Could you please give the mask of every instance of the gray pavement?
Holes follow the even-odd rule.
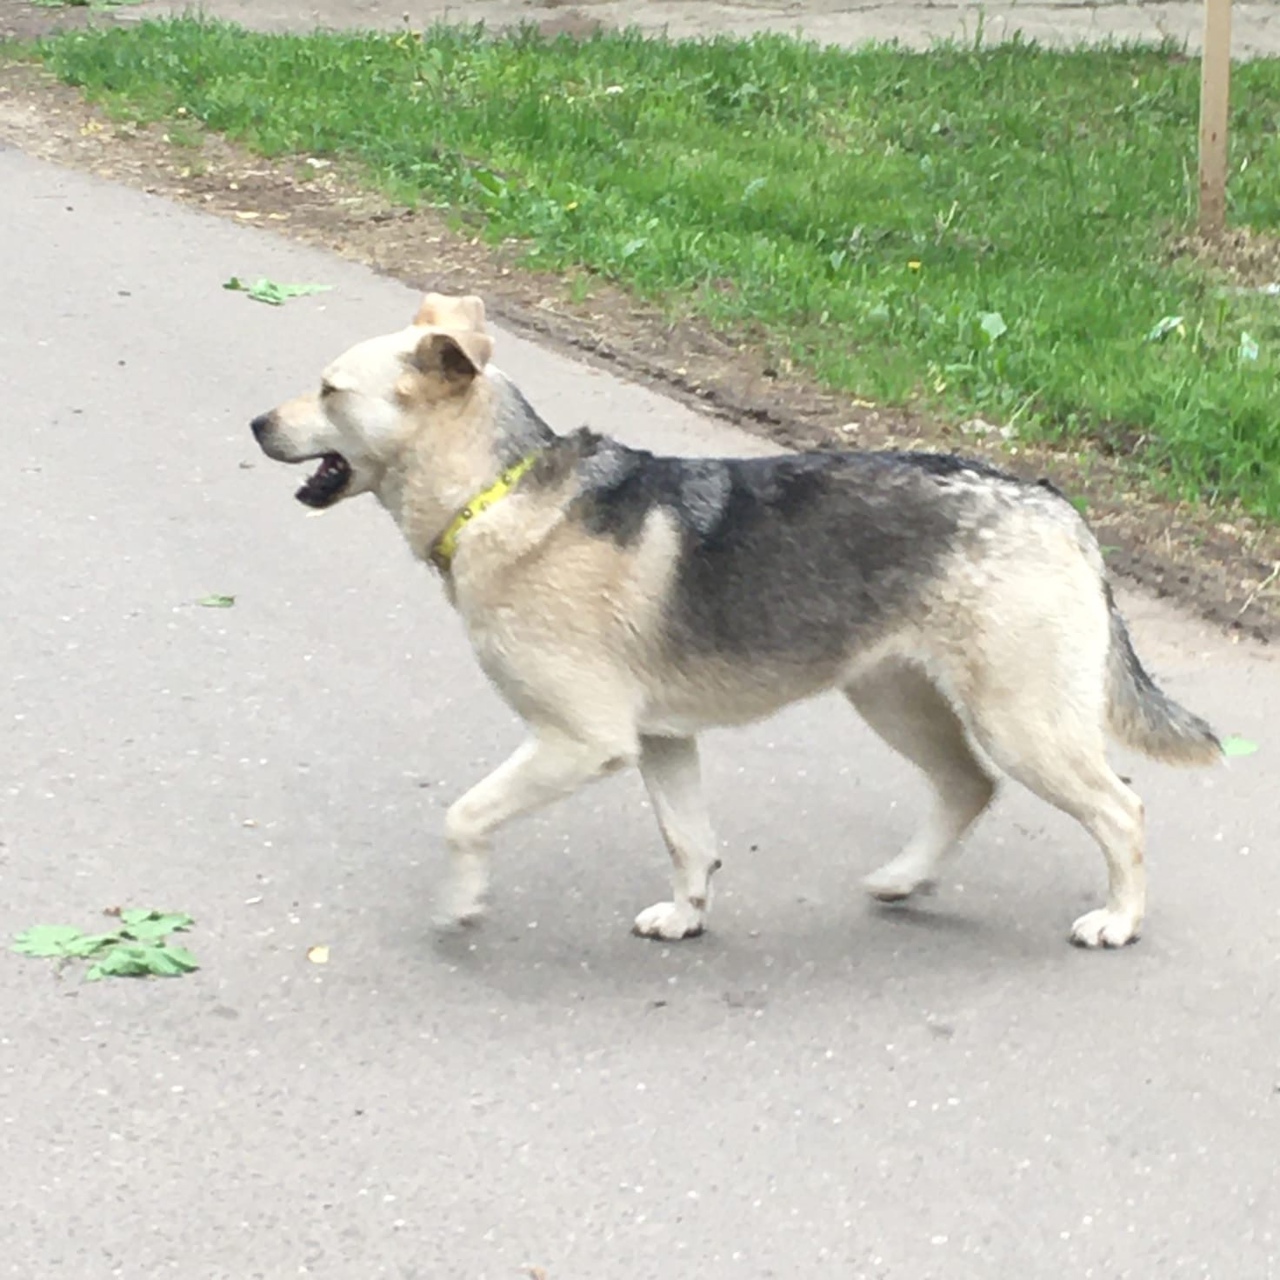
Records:
[[[1198,51],[1204,24],[1204,0],[1095,0],[994,0],[988,4],[925,0],[591,0],[201,0],[201,10],[267,31],[298,30],[317,26],[379,28],[424,25],[439,19],[507,26],[529,21],[554,32],[584,33],[596,26],[631,26],[676,37],[708,37],[723,33],[747,35],[766,30],[797,35],[851,47],[872,40],[897,40],[911,47],[924,47],[937,40],[998,42],[1017,36],[1050,45],[1072,45],[1084,42],[1172,40]],[[1233,7],[1233,53],[1238,58],[1280,55],[1280,4],[1274,0],[1235,0]],[[116,11],[117,19],[127,21],[189,9],[191,0],[147,0],[139,6]]]
[[[201,972],[180,981],[86,985],[42,962],[0,952],[0,1276],[496,1280],[543,1268],[547,1280],[1174,1277],[1262,1280],[1280,1274],[1276,1152],[1280,1149],[1280,821],[1276,805],[1280,672],[1273,657],[1147,600],[1125,596],[1140,648],[1173,693],[1264,749],[1220,772],[1184,774],[1126,761],[1149,805],[1153,894],[1146,940],[1122,954],[1081,954],[1063,941],[1070,920],[1101,893],[1102,861],[1073,824],[1010,790],[932,900],[914,911],[875,911],[856,884],[907,835],[924,800],[916,780],[833,700],[708,742],[706,767],[726,857],[710,935],[675,947],[630,938],[631,916],[665,892],[665,858],[635,777],[616,779],[502,836],[493,916],[483,930],[442,943],[428,929],[445,803],[511,749],[519,728],[485,684],[437,587],[368,499],[312,520],[290,497],[297,477],[256,454],[246,420],[314,378],[323,360],[356,338],[405,322],[417,301],[406,289],[320,252],[46,165],[0,150],[0,365],[8,374],[0,491],[0,935],[49,921],[87,925],[114,903],[191,911]],[[498,358],[556,424],[591,422],[656,446],[697,452],[761,447],[654,395],[500,333]],[[335,292],[271,309],[219,288],[230,274],[333,283]],[[191,607],[209,592],[235,594],[231,611]],[[332,948],[322,969],[305,958],[315,944]]]

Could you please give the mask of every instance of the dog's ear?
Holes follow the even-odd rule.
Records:
[[[425,295],[416,314],[413,322],[415,326],[431,327],[437,326],[443,305],[450,301],[445,296],[434,292]]]
[[[483,334],[486,330],[486,319],[485,304],[479,296],[473,295],[465,295],[454,300],[457,310],[467,322],[469,328]]]
[[[451,329],[470,329],[481,333],[485,331],[485,307],[482,299],[474,295],[453,297],[433,292],[425,295],[413,322],[415,326]]]
[[[434,332],[422,336],[410,357],[410,364],[424,375],[438,375],[450,382],[471,381],[480,373],[492,355],[494,344],[492,338],[485,334],[473,332]]]

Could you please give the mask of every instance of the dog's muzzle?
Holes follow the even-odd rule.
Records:
[[[250,424],[254,437],[267,456],[286,463],[301,463],[319,458],[320,466],[295,493],[295,497],[302,503],[315,508],[325,508],[340,498],[352,478],[352,468],[344,457],[335,451],[296,457],[282,451],[272,438],[277,424],[274,411],[257,416]]]

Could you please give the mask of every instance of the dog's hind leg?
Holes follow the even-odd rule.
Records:
[[[1023,689],[1015,714],[981,713],[975,719],[975,735],[999,766],[1043,799],[1079,821],[1100,845],[1108,867],[1109,891],[1106,907],[1088,912],[1073,923],[1070,941],[1084,947],[1119,947],[1137,939],[1145,911],[1144,814],[1142,801],[1112,770],[1106,758],[1099,711],[1097,718],[1079,715],[1058,692],[1052,715],[1036,714],[1036,690]]]
[[[450,881],[439,912],[441,924],[474,922],[482,913],[488,882],[488,836],[508,819],[534,810],[571,793],[590,780],[635,762],[638,751],[634,744],[575,738],[556,730],[537,730],[509,759],[454,803],[446,815],[445,830],[452,861]]]
[[[909,663],[892,661],[878,667],[844,689],[847,697],[873,730],[889,745],[918,766],[925,774],[934,791],[934,803],[923,824],[897,856],[864,879],[864,888],[882,902],[900,901],[931,884],[941,860],[955,846],[991,800],[997,786],[987,769],[976,757],[955,710],[922,669]]]
[[[659,903],[641,912],[634,922],[634,932],[643,936],[673,940],[702,933],[709,904],[710,876],[720,865],[715,853],[715,839],[702,793],[697,745],[694,738],[644,737],[641,744],[640,768],[673,864],[673,901]]]

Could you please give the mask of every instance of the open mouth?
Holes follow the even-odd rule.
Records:
[[[337,453],[327,453],[322,456],[319,467],[296,492],[296,498],[304,504],[317,508],[328,506],[339,497],[351,478],[352,470],[346,459]]]

